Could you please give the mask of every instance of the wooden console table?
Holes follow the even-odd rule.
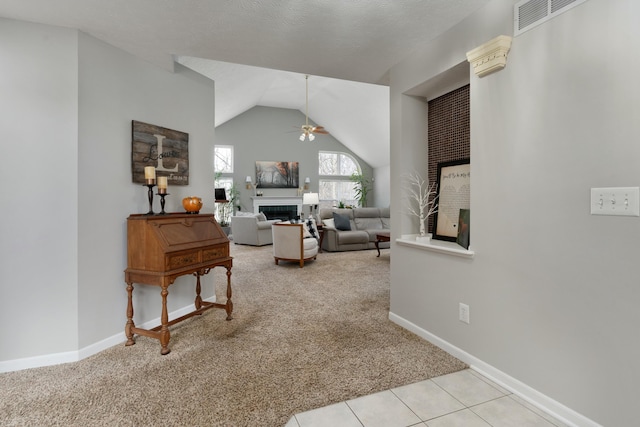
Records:
[[[127,306],[125,332],[127,338],[126,347],[135,344],[134,334],[146,336],[158,339],[161,345],[161,354],[166,355],[171,351],[168,346],[170,338],[169,326],[215,307],[225,309],[227,315],[226,320],[231,320],[233,309],[231,283],[232,258],[229,254],[229,240],[212,214],[185,214],[180,213],[160,215],[131,215],[127,220],[127,232],[128,248],[127,253],[128,267],[125,271],[125,280],[127,284],[128,302]],[[136,327],[133,320],[133,282],[161,287],[162,306],[161,311],[161,325],[149,330]],[[168,320],[167,304],[168,288],[179,276],[192,275],[196,277],[195,302],[195,310],[172,321]],[[218,266],[226,268],[227,282],[227,299],[225,304],[203,301],[200,295],[201,291],[200,277],[210,272],[210,270]]]

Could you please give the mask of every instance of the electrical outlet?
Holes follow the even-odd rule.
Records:
[[[470,324],[470,309],[468,305],[467,304],[459,303],[459,320],[465,323]]]

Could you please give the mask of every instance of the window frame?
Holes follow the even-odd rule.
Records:
[[[234,146],[230,145],[216,144],[214,147],[214,172],[221,174],[234,174]],[[217,170],[216,166],[217,152],[218,148],[230,149],[230,170],[225,170],[221,171]]]
[[[349,153],[341,151],[321,151],[318,152],[318,178],[319,194],[322,187],[323,183],[335,183],[338,185],[343,185],[344,183],[351,182],[351,177],[352,173],[347,175],[343,174],[321,174],[320,171],[321,166],[320,157],[323,154],[337,154],[337,162],[336,169],[338,172],[342,169],[341,165],[343,156],[351,160],[355,166],[357,174],[362,174],[362,169],[357,159]],[[333,194],[333,198],[329,199],[325,198],[320,197],[320,207],[329,208],[336,206],[343,200],[347,205],[357,205],[357,199],[344,199],[338,198],[339,194]]]

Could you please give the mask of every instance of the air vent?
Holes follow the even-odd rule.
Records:
[[[588,0],[524,0],[514,5],[514,36],[517,36],[524,32],[541,24],[556,16],[569,10]]]

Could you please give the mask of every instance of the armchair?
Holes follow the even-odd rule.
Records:
[[[315,260],[319,249],[317,239],[312,237],[305,238],[305,226],[302,224],[279,223],[272,226],[273,245],[273,249],[275,264],[278,265],[280,260],[299,262],[300,268],[304,267],[304,261]]]
[[[281,220],[267,220],[262,218],[262,214],[258,214],[261,216],[252,215],[238,216],[231,216],[231,232],[233,240],[235,244],[242,244],[260,246],[272,244],[272,237],[271,228],[273,224]]]

